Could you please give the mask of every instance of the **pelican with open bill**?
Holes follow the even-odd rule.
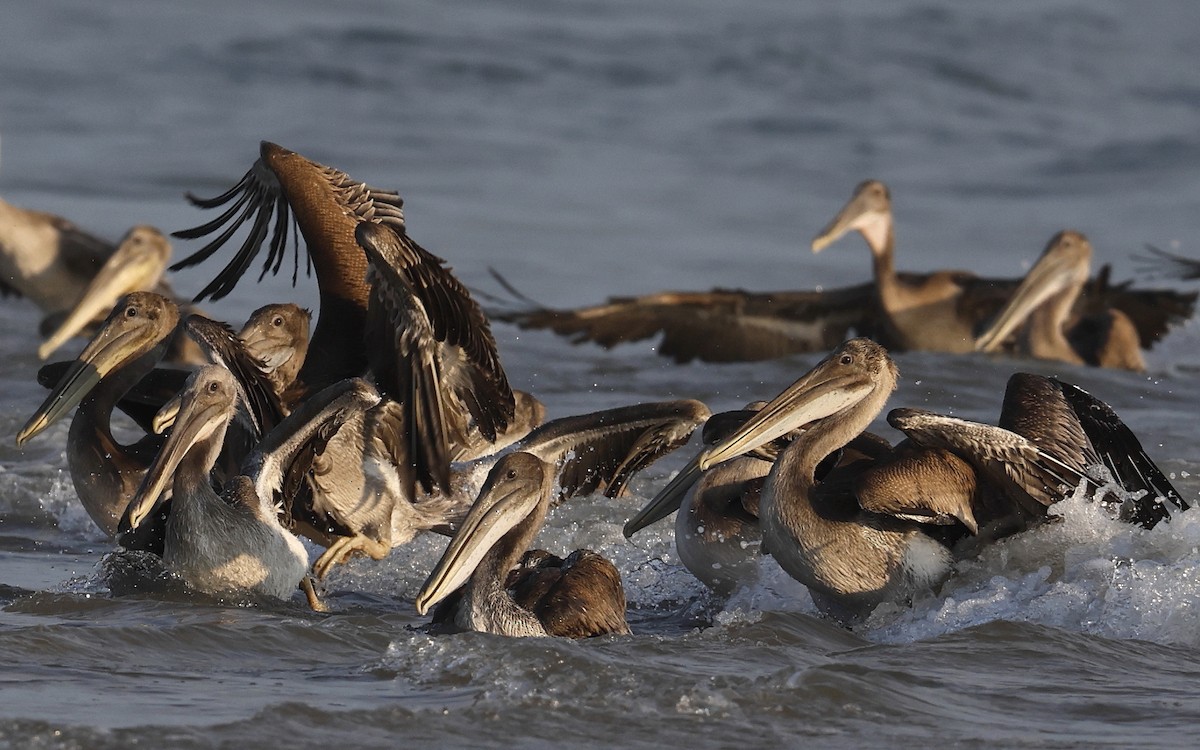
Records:
[[[163,557],[164,565],[194,588],[207,592],[245,590],[287,600],[300,586],[308,571],[308,554],[302,542],[281,524],[277,512],[293,500],[283,490],[296,485],[288,477],[306,471],[306,466],[295,464],[319,452],[345,420],[377,403],[380,395],[366,382],[355,378],[332,386],[313,396],[272,430],[242,464],[242,473],[226,482],[222,496],[214,491],[208,478],[237,407],[238,395],[233,374],[220,365],[206,365],[192,375],[175,403],[163,408],[175,423],[165,443],[143,480],[122,521],[122,531],[134,531],[151,515],[170,485],[173,505],[166,523]],[[309,588],[310,604],[315,601]]]
[[[1114,307],[1076,320],[1071,320],[1076,301],[1087,281],[1092,253],[1091,243],[1079,232],[1066,230],[1053,235],[1042,254],[989,327],[976,340],[975,349],[994,353],[1014,332],[1019,331],[1017,350],[1022,355],[1077,364],[1142,371],[1146,368],[1140,349],[1137,329],[1127,315]]]
[[[538,594],[519,604],[505,588],[510,571],[516,567],[543,523],[550,504],[553,476],[551,467],[533,455],[519,451],[504,455],[491,470],[476,500],[416,598],[417,611],[422,614],[466,584],[453,615],[453,623],[460,629],[510,636],[560,636],[578,638],[612,634],[630,634],[625,614],[626,601],[619,573],[611,563],[589,550],[579,550],[568,557],[554,582],[531,587]]]
[[[804,431],[778,456],[766,480],[759,508],[764,548],[788,573],[808,587],[818,608],[844,623],[859,621],[883,601],[901,601],[947,577],[954,552],[974,551],[979,545],[1029,528],[1044,519],[1046,508],[1085,482],[1100,485],[1087,473],[1093,465],[1108,465],[1132,497],[1120,498],[1122,518],[1149,526],[1168,515],[1159,497],[1166,497],[1183,507],[1173,489],[1110,409],[1073,386],[1027,374],[1014,376],[1006,393],[1000,428],[911,409],[893,409],[888,421],[909,437],[882,460],[865,460],[821,473],[821,461],[857,436],[883,408],[897,381],[897,370],[883,347],[866,339],[849,340],[768,404],[732,435],[702,453],[695,465],[701,472],[802,427]]]

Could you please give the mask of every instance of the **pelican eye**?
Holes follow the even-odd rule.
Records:
[[[210,393],[216,393],[219,389],[219,383],[216,381],[212,381],[208,384],[207,388]]]
[[[846,365],[852,364],[853,360],[852,356],[848,354],[843,354],[840,359],[841,364]]]
[[[517,477],[517,471],[514,469],[509,469],[506,475],[506,479],[512,480]]]
[[[138,312],[136,307],[131,306],[126,309],[125,313],[126,317],[132,318],[137,316]]]
[[[275,316],[272,321],[272,324],[277,327],[283,325],[283,320],[281,316]]]

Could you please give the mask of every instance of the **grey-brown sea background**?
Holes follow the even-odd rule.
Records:
[[[893,190],[900,269],[966,268],[985,275],[1020,276],[1057,229],[1081,229],[1121,279],[1137,270],[1129,256],[1148,242],[1197,256],[1200,198],[1200,6],[1190,0],[954,2],[908,0],[782,1],[403,2],[318,0],[158,2],[8,2],[0,17],[0,195],[15,204],[55,211],[110,239],[139,222],[176,230],[205,220],[182,195],[219,193],[244,173],[265,138],[404,195],[410,232],[477,290],[500,293],[487,268],[499,268],[529,296],[556,307],[586,304],[612,295],[721,285],[766,290],[842,285],[868,278],[868,253],[852,238],[814,258],[806,243],[864,177],[885,179]],[[584,642],[423,635],[411,601],[443,542],[426,538],[379,563],[357,560],[328,579],[334,615],[316,616],[300,606],[199,599],[168,590],[114,597],[100,570],[110,546],[87,522],[65,473],[63,424],[19,452],[10,439],[44,394],[34,380],[37,313],[24,301],[0,300],[0,747],[472,746],[1154,747],[1194,747],[1200,734],[1200,521],[1188,515],[1149,533],[1117,525],[1081,501],[1063,504],[1064,522],[998,546],[961,568],[944,589],[848,632],[818,618],[805,592],[764,559],[760,578],[727,602],[711,601],[675,560],[670,523],[626,543],[619,526],[680,467],[679,456],[650,468],[623,500],[586,499],[554,512],[541,541],[551,549],[599,548],[623,570],[635,636]],[[898,354],[903,382],[893,401],[992,421],[1008,374],[1019,368],[1062,375],[1114,404],[1190,500],[1200,488],[1200,336],[1193,322],[1151,351],[1147,375],[963,356]],[[664,397],[700,397],[716,410],[774,394],[816,361],[807,355],[761,364],[673,366],[653,354],[653,341],[606,351],[500,325],[494,329],[513,384],[542,396],[555,416]],[[311,279],[291,289],[289,273],[243,284],[209,312],[235,322],[267,300],[316,301]],[[175,277],[178,289],[194,294],[216,265]]]

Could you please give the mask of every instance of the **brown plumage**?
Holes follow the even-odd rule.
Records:
[[[1092,253],[1091,243],[1079,232],[1066,230],[1053,235],[1042,254],[986,331],[978,337],[974,347],[982,351],[995,351],[1016,331],[1018,353],[1036,358],[1140,371],[1145,370],[1136,328],[1128,316],[1117,308],[1101,309],[1081,318],[1072,318],[1074,309],[1087,281]]]
[[[959,352],[971,352],[976,331],[1002,307],[1020,280],[979,278],[967,271],[908,273],[895,271],[893,221],[889,191],[881,181],[869,180],[858,185],[851,200],[812,242],[817,252],[851,231],[860,231],[873,254],[874,282],[820,291],[754,292],[726,288],[705,292],[665,292],[634,297],[613,297],[603,304],[575,309],[549,309],[533,303],[528,309],[496,312],[493,317],[527,328],[549,329],[578,343],[590,340],[607,348],[663,334],[655,351],[680,363],[696,359],[720,362],[771,359],[795,353],[828,350],[844,340],[851,330],[881,342],[893,350],[914,349]],[[1081,312],[1108,306],[1124,311],[1135,324],[1143,349],[1166,334],[1170,326],[1191,318],[1197,295],[1162,289],[1132,290],[1129,283],[1109,285],[1106,267],[1086,288],[1080,303]]]
[[[173,271],[201,263],[222,247],[244,222],[252,221],[250,234],[225,268],[197,296],[197,301],[206,297],[221,299],[233,289],[270,236],[268,256],[261,272],[278,272],[283,262],[292,217],[305,241],[309,268],[315,270],[320,300],[319,318],[299,378],[310,393],[343,378],[364,374],[367,365],[366,353],[362,344],[369,290],[366,280],[367,262],[353,235],[359,221],[386,223],[403,229],[403,201],[397,193],[367,186],[341,171],[317,163],[273,143],[262,142],[259,159],[234,187],[211,200],[188,196],[193,204],[207,209],[230,205],[218,218],[196,228],[173,233],[178,238],[193,239],[221,232],[203,248],[172,266]],[[294,253],[293,283],[299,271],[299,248]]]
[[[764,547],[787,572],[808,587],[820,609],[847,623],[860,619],[882,601],[901,600],[949,574],[952,551],[968,555],[987,542],[1027,529],[1045,516],[1047,507],[1084,482],[1100,488],[1107,483],[1090,475],[1093,466],[1103,463],[1135,498],[1123,501],[1122,518],[1149,526],[1168,516],[1159,496],[1179,507],[1187,507],[1109,407],[1071,385],[1023,373],[1011,378],[1000,428],[915,409],[893,409],[887,419],[909,439],[880,459],[842,461],[826,471],[826,457],[844,447],[879,413],[896,383],[897,371],[884,349],[870,340],[857,339],[847,342],[765,406],[735,432],[700,455],[694,466],[702,472],[799,429],[799,434],[779,455],[766,479],[759,510]]]
[[[538,565],[531,568],[536,577],[525,586],[521,604],[504,587],[546,517],[553,481],[550,466],[533,455],[519,451],[505,455],[494,466],[462,524],[417,596],[416,607],[422,614],[464,586],[451,620],[457,628],[513,636],[542,636],[560,633],[575,637],[630,633],[625,617],[625,598],[619,575],[610,563],[590,551],[579,551],[568,557],[555,581],[553,571],[538,573]]]

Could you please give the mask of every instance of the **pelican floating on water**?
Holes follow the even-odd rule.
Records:
[[[627,538],[671,513],[675,512],[675,544],[681,563],[699,580],[719,595],[728,595],[755,577],[761,544],[759,509],[763,486],[778,454],[799,435],[798,431],[784,435],[745,454],[700,471],[699,465],[705,450],[723,440],[742,425],[764,406],[766,402],[756,402],[739,411],[716,414],[705,423],[703,434],[704,449],[691,460],[651,502],[625,524],[624,533]],[[824,459],[829,466],[817,470],[822,476],[830,469],[866,459],[876,460],[892,449],[884,439],[869,433],[861,433],[846,446]]]
[[[972,550],[982,543],[1030,528],[1044,517],[1046,508],[1089,478],[1089,467],[1104,463],[1130,491],[1148,490],[1148,498],[1124,503],[1122,517],[1149,526],[1167,516],[1157,496],[1186,507],[1132,435],[1106,406],[1075,387],[1031,375],[1015,375],[1007,391],[999,428],[910,409],[893,409],[888,420],[910,438],[882,461],[863,460],[821,474],[821,461],[860,433],[882,409],[896,384],[897,371],[884,349],[868,339],[849,340],[763,408],[732,435],[701,454],[695,465],[701,472],[800,428],[804,430],[782,451],[767,477],[759,507],[764,547],[788,573],[808,587],[819,609],[844,622],[857,622],[883,601],[899,601],[938,583],[949,574],[954,547]]]
[[[21,208],[0,200],[0,294],[19,294],[28,298],[46,313],[64,312],[72,307],[115,249],[112,244],[80,229],[69,221],[53,214]]]
[[[1081,233],[1069,230],[1058,233],[1051,238],[1040,257],[987,330],[978,337],[974,348],[986,352],[996,351],[1011,334],[1019,328],[1018,353],[1036,358],[1139,371],[1145,371],[1145,363],[1140,350],[1137,329],[1126,314],[1114,308],[1072,322],[1070,318],[1077,299],[1087,281],[1092,253],[1091,243]]]
[[[48,336],[38,350],[39,358],[45,360],[65,342],[112,308],[119,298],[130,292],[156,290],[169,261],[171,249],[166,237],[154,227],[138,226],[131,229],[121,241],[116,250],[98,271],[59,326]]]
[[[474,504],[418,595],[415,606],[421,614],[466,584],[452,620],[459,629],[513,636],[561,636],[578,638],[610,634],[630,634],[625,616],[626,604],[619,573],[609,561],[588,550],[576,551],[556,570],[553,581],[530,582],[526,590],[535,593],[519,604],[505,588],[510,570],[516,567],[544,521],[549,507],[554,475],[550,466],[531,454],[516,451],[501,458],[491,470]],[[533,570],[551,571],[548,566],[532,566]]]
[[[281,525],[277,509],[291,500],[283,494],[288,475],[304,471],[292,462],[311,453],[352,414],[372,406],[380,397],[366,381],[352,380],[329,387],[281,422],[243,462],[242,473],[227,482],[222,496],[213,490],[208,477],[223,444],[225,433],[236,411],[238,392],[233,375],[220,365],[206,365],[193,374],[169,411],[175,425],[131,502],[122,525],[134,531],[154,510],[169,485],[172,490],[172,508],[166,523],[163,558],[165,565],[199,591],[216,592],[239,588],[287,600],[300,586],[308,571],[308,554],[300,540]]]
[[[179,308],[167,298],[151,292],[137,292],[126,296],[112,311],[106,321],[16,437],[18,447],[79,406],[67,436],[67,463],[76,491],[86,511],[104,533],[113,536],[125,507],[162,443],[161,436],[149,434],[130,445],[120,444],[112,434],[111,417],[116,402],[163,359],[179,324]]]
[[[720,362],[771,359],[794,353],[829,350],[854,332],[877,340],[894,349],[923,349],[966,353],[972,351],[976,331],[996,314],[1017,286],[1019,279],[982,279],[964,271],[937,271],[926,275],[894,271],[894,231],[890,195],[884,183],[872,179],[858,185],[851,200],[813,241],[813,251],[820,251],[850,231],[860,231],[873,254],[875,282],[820,291],[752,292],[722,288],[707,292],[668,292],[632,297],[613,297],[604,304],[574,309],[548,309],[527,299],[501,277],[500,282],[528,307],[520,310],[497,310],[492,317],[526,328],[549,329],[578,343],[590,340],[606,348],[663,334],[656,351],[681,363],[695,359]],[[1128,283],[1109,286],[1105,269],[1085,290],[1081,304],[1086,310],[1113,307],[1123,310],[1137,326],[1142,347],[1148,348],[1174,325],[1191,318],[1197,296],[1164,289],[1130,289]]]
[[[244,456],[283,416],[264,375],[260,374],[228,326],[194,314],[181,323],[179,307],[171,300],[155,292],[136,292],[123,296],[76,360],[44,367],[42,373],[59,372],[47,385],[53,389],[15,438],[19,447],[79,406],[67,436],[67,465],[77,493],[87,512],[106,535],[115,534],[120,517],[164,439],[150,427],[156,412],[175,395],[186,380],[188,371],[156,367],[176,345],[174,340],[187,337],[193,349],[239,373],[240,418],[223,455],[222,470],[236,469]],[[131,444],[120,444],[114,436],[111,425],[113,409],[119,407],[128,413],[148,434]]]

